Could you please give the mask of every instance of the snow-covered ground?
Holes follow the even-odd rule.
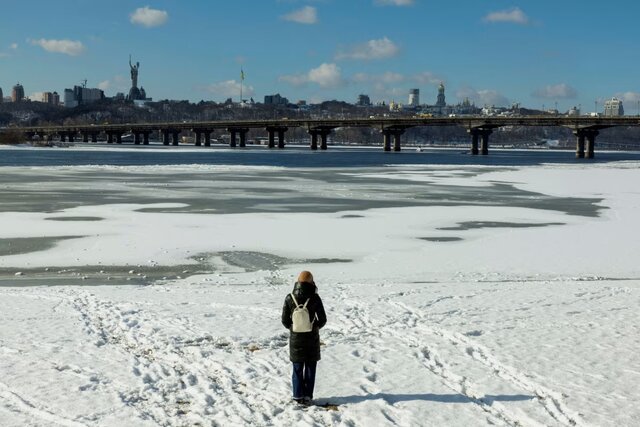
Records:
[[[640,314],[639,163],[619,162],[520,167],[416,166],[328,170],[202,166],[148,167],[61,167],[5,168],[1,170],[0,245],[0,426],[226,426],[230,425],[459,426],[482,425],[563,426],[632,426],[640,424]],[[287,333],[280,324],[281,305],[301,268],[313,271],[328,314],[316,387],[317,403],[337,406],[299,409],[291,405]]]

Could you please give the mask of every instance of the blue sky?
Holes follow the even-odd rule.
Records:
[[[584,111],[592,111],[598,102],[616,95],[624,100],[627,114],[636,114],[640,97],[640,24],[640,2],[633,0],[592,1],[588,0],[459,0],[442,1],[424,0],[152,0],[141,2],[126,0],[2,0],[0,7],[0,85],[6,97],[14,83],[21,82],[27,94],[64,89],[87,79],[89,87],[101,86],[109,97],[130,87],[128,56],[141,63],[139,81],[153,99],[223,100],[230,96],[239,97],[240,66],[245,70],[244,93],[258,100],[277,91],[293,101],[304,99],[311,102],[333,99],[354,101],[359,93],[368,93],[373,100],[407,102],[409,88],[420,88],[421,102],[434,103],[440,80],[446,84],[448,104],[469,98],[477,103],[502,105],[516,102],[535,108],[556,106],[563,110],[579,103]]]

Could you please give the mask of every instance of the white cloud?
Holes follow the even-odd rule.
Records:
[[[81,54],[86,50],[84,45],[80,41],[47,39],[39,39],[37,40],[28,40],[32,45],[36,45],[42,47],[45,51],[56,53],[60,53],[72,56],[77,56]]]
[[[319,67],[312,69],[307,74],[289,75],[281,76],[279,80],[284,81],[295,86],[300,86],[309,83],[314,83],[325,88],[334,88],[340,86],[344,83],[341,73],[341,69],[336,64],[330,63],[322,63]]]
[[[509,100],[498,91],[489,89],[477,90],[471,87],[463,87],[456,92],[456,97],[460,100],[467,98],[477,105],[484,105],[505,106],[509,105]]]
[[[222,97],[235,97],[240,95],[241,83],[235,80],[229,80],[221,82],[214,83],[205,87],[204,86],[204,90],[214,95]],[[251,97],[255,94],[255,90],[252,86],[242,85],[243,96]]]
[[[42,102],[43,100],[43,92],[35,92],[28,96],[27,98],[32,101],[38,102]]]
[[[282,19],[293,22],[310,25],[311,24],[316,24],[318,21],[316,8],[311,6],[305,6],[303,8],[282,16]]]
[[[96,86],[100,89],[104,91],[106,91],[110,88],[111,84],[112,83],[108,80],[106,80],[101,82]]]
[[[165,10],[152,9],[148,6],[144,6],[146,7],[136,9],[130,16],[130,22],[134,24],[141,25],[145,27],[150,28],[160,26],[164,24],[168,21],[168,14]]]
[[[18,49],[18,44],[16,43],[12,43],[9,47],[11,48],[9,49],[16,50]]]
[[[636,92],[628,91],[629,92],[618,93],[614,96],[616,97],[624,102],[632,103],[636,103],[640,101],[640,93]]]
[[[385,38],[369,40],[368,42],[356,45],[349,48],[345,51],[338,52],[336,56],[336,60],[346,59],[361,60],[374,60],[391,58],[397,55],[400,49],[395,43],[386,37]]]
[[[440,84],[442,81],[442,79],[437,77],[437,76],[430,72],[424,72],[420,73],[413,76],[412,77],[412,81],[416,82],[416,83],[425,85],[430,84]]]
[[[530,21],[528,17],[521,9],[516,7],[511,9],[499,11],[492,12],[486,15],[483,19],[486,22],[493,23],[504,22],[517,24],[524,25],[528,24]]]
[[[373,75],[364,73],[359,73],[355,74],[352,78],[353,81],[359,83],[396,83],[401,82],[405,80],[405,76],[399,73],[388,71],[381,74],[377,74]]]
[[[341,69],[335,64],[323,63],[318,67],[309,71],[308,76],[310,82],[315,83],[323,87],[336,87],[342,84]]]
[[[577,96],[577,91],[573,88],[565,83],[561,83],[554,85],[548,85],[542,88],[535,90],[531,95],[538,98],[555,99],[575,99]]]
[[[400,6],[409,6],[413,5],[415,1],[413,0],[376,0],[375,3],[379,5]]]

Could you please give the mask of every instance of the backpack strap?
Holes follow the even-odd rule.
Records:
[[[303,308],[306,308],[308,303],[310,299],[309,297],[305,303],[304,302]]]
[[[299,305],[294,295],[293,294],[292,292],[290,295],[293,301],[296,306],[297,309],[299,306]],[[306,307],[306,302],[305,305]]]

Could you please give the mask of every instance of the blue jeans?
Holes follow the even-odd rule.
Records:
[[[305,397],[313,399],[313,392],[315,383],[316,367],[317,362],[305,362],[293,363],[292,385],[293,387],[293,398],[297,400]]]

